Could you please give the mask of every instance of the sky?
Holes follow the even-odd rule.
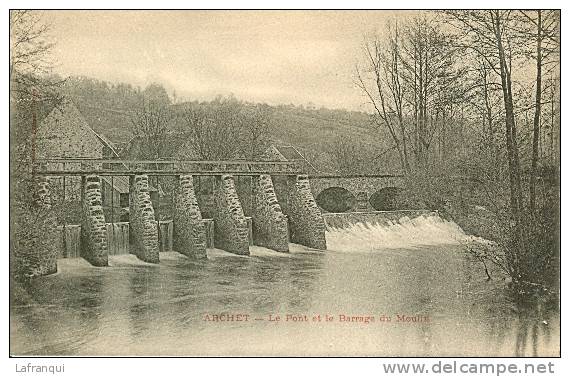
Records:
[[[362,44],[365,36],[376,32],[381,34],[387,22],[395,17],[412,16],[411,12],[391,11],[124,11],[45,11],[43,16],[51,25],[51,34],[56,43],[52,58],[58,62],[54,70],[63,75],[82,75],[114,82],[124,82],[143,87],[152,82],[163,84],[171,95],[174,90],[180,100],[208,100],[219,94],[225,95],[232,94],[243,100],[273,104],[313,104],[323,107],[367,111],[366,100],[354,83],[355,64],[362,56]]]

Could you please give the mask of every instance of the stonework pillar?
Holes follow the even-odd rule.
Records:
[[[216,247],[232,253],[243,255],[249,255],[248,227],[246,219],[238,197],[234,181],[233,176],[229,175],[223,175],[221,176],[216,176],[214,182],[214,200],[215,204],[214,219],[214,224],[215,228],[214,241]]]
[[[99,176],[95,175],[89,175],[82,178],[82,211],[81,234],[81,256],[93,265],[101,267],[108,265],[108,256],[107,233],[106,224],[102,206],[101,189],[101,184]]]
[[[198,204],[194,189],[192,175],[182,175],[179,177],[177,191],[174,200],[174,214],[173,218],[174,224],[174,250],[190,257],[202,258],[206,258],[206,234],[204,224]]]
[[[289,252],[289,235],[288,231],[287,218],[283,212],[276,196],[271,176],[267,175],[261,175],[253,178],[253,199],[252,212],[253,240],[254,244],[272,249],[281,252]]]
[[[45,276],[57,272],[57,259],[58,253],[57,242],[58,234],[56,217],[52,210],[50,195],[50,182],[48,178],[44,176],[35,177],[36,192],[35,193],[35,208],[30,209],[33,212],[39,212],[45,216],[38,216],[44,223],[42,227],[44,232],[41,236],[45,238],[45,242],[38,242],[43,247],[39,248],[37,243],[32,240],[25,240],[20,242],[28,244],[28,247],[22,247],[16,249],[24,251],[20,254],[15,255],[17,265],[16,269],[21,272],[27,277]]]
[[[132,236],[134,247],[132,252],[140,259],[146,262],[155,263],[159,263],[158,229],[150,196],[148,179],[148,175],[138,175],[130,178],[130,191],[129,200],[130,208],[129,212],[130,218],[130,233]]]
[[[362,212],[369,211],[371,206],[369,200],[369,194],[365,191],[358,191],[356,195],[356,204],[355,208],[354,208],[349,211],[353,211]]]
[[[321,212],[316,203],[310,188],[309,180],[306,174],[289,177],[288,188],[288,212],[290,236],[291,242],[298,243],[316,249],[326,250],[325,225]]]

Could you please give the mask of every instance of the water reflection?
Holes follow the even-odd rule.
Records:
[[[130,325],[130,336],[133,338],[143,338],[148,335],[150,329],[155,329],[160,323],[161,307],[158,302],[163,292],[164,286],[156,284],[160,277],[160,274],[155,272],[153,268],[144,268],[137,273],[130,274],[128,275],[130,297],[133,302],[128,309],[128,313]]]
[[[539,302],[529,307],[528,306],[521,309],[518,315],[518,321],[515,346],[515,356],[540,356],[539,350],[549,345],[552,341],[551,332],[551,312],[545,310],[543,303]]]

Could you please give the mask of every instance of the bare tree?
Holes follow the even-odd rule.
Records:
[[[248,145],[247,155],[249,159],[254,160],[258,159],[265,150],[267,138],[272,124],[272,110],[268,105],[262,104],[258,104],[245,109],[244,108],[245,117],[243,127],[244,127],[243,131],[245,134],[243,138]]]
[[[24,10],[10,10],[10,67],[9,71],[10,79],[10,90],[11,96],[20,93],[31,97],[33,88],[38,90],[38,86],[45,86],[47,83],[39,77],[49,73],[53,66],[53,61],[51,58],[51,52],[54,46],[54,43],[49,36],[49,25],[42,20],[41,15],[38,11]]]
[[[464,89],[460,85],[464,72],[454,63],[457,52],[449,38],[433,20],[433,15],[416,18],[406,24],[392,23],[387,26],[387,40],[384,44],[378,36],[366,42],[364,48],[366,64],[364,70],[357,67],[356,82],[374,108],[373,122],[377,127],[387,129],[398,153],[403,171],[408,174],[412,167],[410,160],[410,150],[415,157],[416,166],[421,167],[425,170],[429,169],[430,149],[436,136],[440,135],[440,155],[444,159],[446,135],[449,131],[447,126],[454,111],[463,100]]]
[[[371,159],[364,158],[363,151],[364,148],[362,144],[359,140],[353,138],[337,137],[333,142],[329,143],[328,152],[332,159],[335,168],[339,174],[352,174],[363,173],[364,168],[368,167]]]
[[[543,68],[548,68],[552,65],[557,66],[559,62],[558,58],[559,52],[559,12],[555,10],[544,11],[542,10],[537,10],[532,13],[525,11],[520,11],[522,18],[521,26],[519,29],[520,37],[523,41],[535,41],[535,49],[534,54],[529,51],[528,55],[536,62],[535,96],[534,107],[532,149],[530,180],[529,191],[529,204],[531,213],[534,215],[536,208],[536,196],[537,172],[539,156],[542,98],[543,86],[542,82],[543,74]]]
[[[539,211],[536,197],[536,179],[539,154],[542,102],[544,58],[551,53],[555,56],[557,48],[556,22],[551,20],[547,31],[545,25],[545,11],[538,11],[534,14],[510,10],[487,10],[483,11],[447,11],[449,23],[457,29],[456,42],[467,52],[472,52],[472,61],[481,66],[481,76],[484,88],[482,101],[487,112],[487,124],[491,124],[495,118],[504,124],[504,149],[506,153],[508,184],[504,196],[498,186],[496,201],[497,227],[502,229],[501,252],[492,255],[502,260],[500,264],[511,277],[518,292],[524,293],[539,287],[549,277],[544,273],[551,269],[556,247],[552,229],[556,227],[554,212],[558,194],[555,187],[545,190]],[[529,200],[527,207],[523,190],[523,174],[528,157],[530,167]],[[534,83],[514,78],[523,76],[516,70],[527,71],[536,62],[536,77]],[[501,109],[495,110],[497,117],[491,115],[492,102],[490,94],[495,92],[497,86],[501,97]],[[552,44],[547,54],[544,48],[546,39]],[[501,206],[500,196],[505,197],[509,205]],[[532,91],[533,85],[535,94],[533,99]]]
[[[172,112],[166,104],[155,101],[150,101],[145,99],[139,109],[136,109],[131,116],[131,132],[134,140],[138,142],[140,148],[138,157],[148,159],[159,159],[163,156],[162,152],[166,144],[170,125],[173,118]]]
[[[366,96],[374,109],[372,121],[375,126],[380,129],[387,129],[398,153],[402,170],[406,175],[410,170],[407,148],[407,133],[403,117],[403,105],[404,89],[401,83],[401,74],[398,27],[396,23],[388,48],[384,45],[378,36],[364,43],[364,49],[366,61],[364,71],[356,66],[356,83]]]
[[[410,88],[406,97],[406,102],[412,110],[414,149],[414,154],[419,165],[425,169],[429,169],[430,149],[435,136],[449,131],[445,128],[457,104],[462,102],[464,90],[459,84],[464,74],[455,63],[458,51],[451,42],[451,37],[442,31],[436,19],[436,15],[432,14],[414,18],[404,29],[402,60],[404,68],[403,77],[405,85]]]
[[[11,114],[10,121],[10,138],[11,172],[15,183],[27,180],[27,173],[33,169],[36,158],[38,115],[44,107],[50,109],[61,101],[61,97],[58,91],[62,81],[47,76],[51,71],[53,64],[50,53],[54,45],[49,36],[49,26],[44,21],[39,12],[27,10],[10,10],[10,100]]]
[[[60,81],[50,79],[46,77],[51,68],[50,50],[53,46],[48,35],[49,27],[42,20],[38,12],[23,10],[12,10],[10,14],[10,169],[10,252],[11,271],[18,280],[29,278],[53,266],[46,266],[45,261],[55,257],[55,223],[54,214],[48,197],[39,198],[35,172],[38,117],[40,107],[54,107],[60,100],[57,90]]]
[[[230,99],[219,99],[206,104],[190,104],[183,112],[182,116],[184,123],[184,127],[183,132],[187,139],[190,148],[192,149],[191,154],[195,154],[202,160],[224,160],[233,158],[242,151],[241,139],[242,135],[241,131],[244,124],[244,117],[241,111],[241,106],[237,101]]]
[[[522,208],[522,199],[521,176],[519,158],[519,153],[513,96],[512,79],[512,62],[516,57],[516,51],[512,34],[512,23],[514,22],[511,11],[489,10],[491,11],[453,11],[447,13],[463,33],[465,46],[475,51],[500,78],[501,88],[503,95],[503,102],[505,114],[505,130],[511,193],[510,198],[512,215],[518,223]]]

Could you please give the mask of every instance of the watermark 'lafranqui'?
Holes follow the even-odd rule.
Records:
[[[61,373],[65,373],[65,364],[55,365],[36,365],[29,363],[22,365],[16,364],[16,373],[43,373],[41,374],[48,373],[52,374]]]

